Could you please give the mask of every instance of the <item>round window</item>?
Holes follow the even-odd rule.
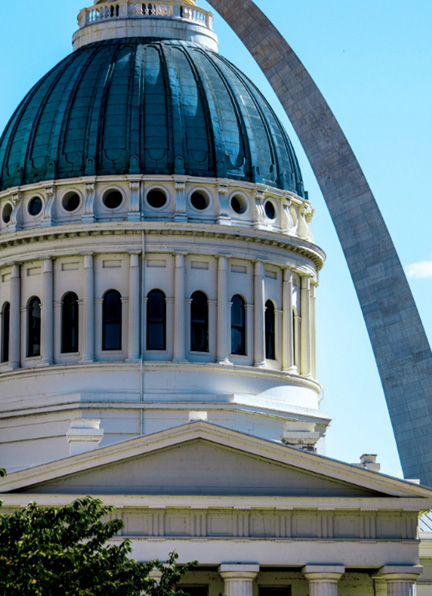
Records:
[[[271,201],[267,200],[264,206],[264,207],[266,215],[269,219],[275,219],[276,215],[276,210],[274,205]]]
[[[236,195],[231,198],[231,207],[233,211],[237,214],[241,215],[245,213],[247,211],[248,205],[247,201],[245,197],[241,195]]]
[[[10,221],[13,209],[12,205],[9,203],[7,203],[4,207],[2,213],[2,219],[5,224],[8,224]]]
[[[198,210],[204,210],[209,206],[210,202],[208,195],[200,191],[195,191],[192,195],[190,200],[193,207]]]
[[[67,211],[70,212],[77,210],[80,205],[81,201],[80,197],[76,192],[72,191],[66,194],[63,198],[62,203],[63,208]]]
[[[43,203],[41,198],[37,196],[35,196],[29,201],[28,206],[28,213],[32,216],[36,216],[40,214],[42,210],[43,206]]]
[[[159,209],[165,206],[167,202],[167,198],[166,193],[159,189],[153,189],[148,192],[147,197],[147,202],[152,208]]]
[[[118,190],[114,189],[106,192],[103,198],[103,202],[106,207],[110,209],[116,209],[122,204],[123,200],[123,194]]]

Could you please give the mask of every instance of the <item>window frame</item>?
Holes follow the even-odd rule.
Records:
[[[107,352],[122,351],[123,341],[122,335],[123,331],[123,318],[122,297],[119,291],[114,289],[110,289],[105,292],[102,302],[102,351]],[[109,317],[108,308],[113,307],[109,303],[110,296],[115,297],[119,300],[117,304],[118,310],[115,317]],[[110,342],[112,338],[110,337],[113,329],[114,329],[115,337],[118,341],[111,345]]]

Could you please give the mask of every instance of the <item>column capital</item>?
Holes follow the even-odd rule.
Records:
[[[310,581],[314,581],[337,582],[345,572],[345,565],[327,565],[311,564],[303,567],[302,571],[306,578]]]
[[[228,563],[226,564],[221,564],[218,569],[219,573],[223,579],[227,579],[248,580],[252,581],[257,575],[259,573],[260,567],[258,564],[232,564]]]
[[[419,565],[388,565],[381,567],[376,577],[384,579],[387,581],[411,581],[415,582],[418,578],[423,572],[423,566]]]

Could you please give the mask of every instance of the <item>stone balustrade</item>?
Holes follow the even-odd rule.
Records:
[[[177,19],[199,24],[212,30],[213,14],[207,11],[181,2],[137,2],[120,0],[116,2],[109,2],[88,8],[84,8],[79,14],[78,21],[80,28],[100,22],[107,21],[114,19],[129,19],[154,17]]]

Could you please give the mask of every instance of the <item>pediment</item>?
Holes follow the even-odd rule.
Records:
[[[51,494],[144,495],[154,496],[187,495],[270,497],[355,498],[394,497],[424,497],[431,499],[432,492],[428,489],[320,456],[240,433],[205,422],[196,422],[104,448],[13,474],[0,480],[0,493]]]
[[[324,476],[308,472],[285,464],[277,463],[202,439],[194,439],[187,442],[152,453],[117,462],[74,474],[53,482],[49,482],[33,487],[29,492],[67,494],[91,494],[172,495],[304,496],[347,497],[377,496],[377,493],[363,488],[329,479]]]

